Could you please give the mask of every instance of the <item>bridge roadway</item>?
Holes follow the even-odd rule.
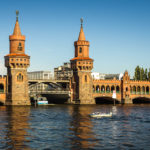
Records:
[[[62,80],[48,79],[33,79],[35,80],[31,79],[33,80],[29,79],[28,82],[29,84],[40,83],[69,83],[69,80]]]
[[[30,91],[30,94],[60,94],[65,95],[63,94],[67,95],[65,94],[69,95],[70,91],[60,91],[54,90],[56,91]]]

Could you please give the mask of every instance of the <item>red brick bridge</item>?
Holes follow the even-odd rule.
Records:
[[[116,102],[119,103],[132,103],[136,102],[143,103],[150,103],[150,81],[140,81],[130,80],[130,76],[129,76],[127,71],[126,71],[123,76],[122,80],[115,80],[117,79],[109,80],[93,80],[93,97],[95,98],[96,102],[97,103],[101,103],[104,99],[104,103],[106,103],[107,99],[109,104],[109,102],[111,103],[113,99],[112,100],[112,96],[114,89],[116,92]]]

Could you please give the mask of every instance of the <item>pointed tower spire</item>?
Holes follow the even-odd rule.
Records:
[[[10,55],[11,53],[16,54],[24,54],[25,52],[25,36],[21,34],[21,29],[20,31],[19,23],[18,19],[19,11],[16,11],[16,21],[13,34],[9,36],[10,44]]]
[[[13,35],[21,35],[21,31],[19,25],[18,19],[19,11],[16,11],[16,22],[14,30]]]
[[[83,18],[80,19],[81,23],[81,27],[79,35],[78,41],[85,41],[86,40],[85,37],[83,29]]]

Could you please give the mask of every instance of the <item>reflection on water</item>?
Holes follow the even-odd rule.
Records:
[[[76,106],[74,107],[70,107],[70,113],[72,117],[72,119],[70,123],[70,130],[74,131],[73,132],[73,135],[75,135],[72,139],[72,141],[73,149],[77,149],[76,148],[80,149],[85,148],[89,148],[94,147],[96,139],[95,141],[95,139],[94,134],[92,130],[93,127],[91,119],[89,116],[94,110],[93,111],[93,107],[87,107],[83,106],[79,107],[80,106]]]
[[[2,106],[0,110],[2,110],[3,114],[0,118],[6,119],[2,122],[3,128],[2,126],[1,131],[5,133],[1,134],[0,135],[5,137],[5,141],[0,141],[5,144],[4,148],[19,149],[28,149],[28,145],[27,147],[24,143],[26,140],[27,142],[26,137],[28,136],[27,129],[29,129],[28,118],[29,120],[30,111],[30,107],[8,107]]]
[[[87,106],[71,105],[65,105],[43,106],[35,108],[33,107],[10,107],[0,106],[0,149],[32,149],[36,150],[47,149],[67,150],[88,149],[132,149],[150,149],[149,134],[150,136],[150,105],[144,104],[146,105],[119,105],[115,106],[109,105],[91,105]],[[109,118],[102,118],[98,119],[89,117],[89,113],[90,114],[97,111],[106,113],[113,112],[113,116]]]

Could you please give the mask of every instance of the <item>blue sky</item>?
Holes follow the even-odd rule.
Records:
[[[9,50],[9,35],[13,33],[15,22],[15,10],[19,10],[19,21],[21,29],[23,35],[26,35],[26,53],[31,56],[31,63],[29,71],[45,70],[49,70],[53,72],[53,68],[59,66],[74,57],[74,43],[78,38],[80,27],[80,18],[83,17],[84,21],[83,25],[86,38],[90,43],[90,57],[94,59],[94,67],[93,72],[108,73],[122,73],[126,70],[128,70],[130,75],[133,76],[135,67],[138,65],[145,68],[150,68],[150,0],[54,0],[7,0],[3,1],[1,0],[0,3],[0,74],[5,74],[6,70],[4,66],[4,55],[8,54]]]

